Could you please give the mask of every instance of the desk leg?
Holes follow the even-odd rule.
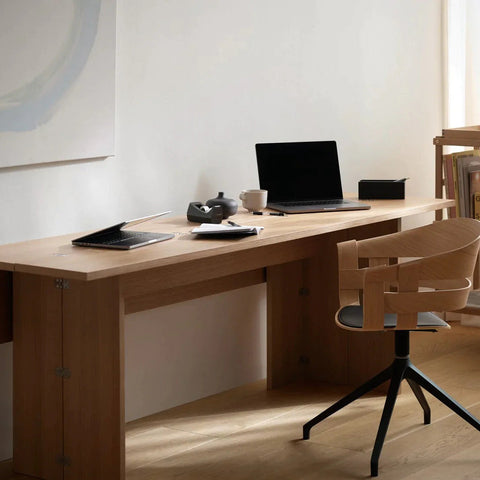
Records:
[[[336,243],[347,238],[346,232],[342,231],[318,237],[318,256],[267,268],[267,388],[277,388],[294,381],[305,380],[325,381],[335,383],[347,383],[348,361],[348,341],[346,332],[336,326],[334,320],[335,313],[338,308],[338,281]]]
[[[267,268],[266,276],[267,280],[267,388],[271,389],[280,387],[295,380],[302,379],[306,364],[302,361],[302,348],[304,321],[303,302],[305,293],[304,286],[304,261],[295,261],[284,264],[271,266]]]
[[[319,240],[319,250],[320,254],[307,260],[305,271],[305,284],[308,285],[309,295],[305,299],[305,316],[307,324],[304,340],[304,348],[308,361],[308,379],[312,380],[343,384],[347,383],[348,361],[348,346],[347,333],[335,324],[335,314],[339,307],[338,292],[338,278],[337,243],[346,240],[347,236],[345,230],[322,236]]]
[[[124,345],[123,302],[120,297],[117,278],[88,282],[71,281],[67,284],[54,278],[20,273],[14,275],[13,294],[14,342],[14,471],[48,480],[98,480],[102,479],[123,480],[125,476],[124,386]]]
[[[276,388],[291,382],[305,379],[344,384],[360,384],[392,361],[393,352],[393,336],[380,332],[370,332],[354,333],[345,331],[336,326],[334,320],[339,303],[338,298],[338,284],[337,243],[354,238],[358,240],[398,231],[400,226],[398,220],[393,220],[322,235],[318,237],[318,255],[306,259],[273,266],[267,268],[267,388]]]
[[[341,329],[335,323],[335,314],[339,307],[338,290],[338,282],[337,243],[351,239],[362,239],[387,234],[397,231],[399,227],[398,220],[394,220],[325,235],[319,241],[320,255],[307,259],[305,269],[305,280],[309,293],[305,300],[305,320],[306,324],[303,349],[308,360],[308,369],[305,376],[310,380],[353,385],[359,385],[390,364],[393,358],[394,346],[394,336],[384,332],[352,332]]]
[[[64,364],[70,371],[70,378],[64,380],[64,448],[66,460],[65,480],[89,479],[110,479],[121,480],[125,478],[124,384],[124,314],[123,301],[119,295],[118,278],[86,282],[71,281],[68,289],[64,290],[63,301],[63,346]]]
[[[54,278],[20,273],[15,273],[13,281],[13,332],[14,336],[13,351],[13,468],[19,473],[50,480],[63,480],[63,466],[57,461],[63,454],[62,378],[55,374],[57,368],[62,366],[62,291],[56,287]]]

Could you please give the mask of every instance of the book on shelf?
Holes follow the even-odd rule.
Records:
[[[463,152],[453,153],[457,160],[458,182],[459,208],[459,216],[464,217],[471,217],[472,215],[471,210],[472,196],[474,192],[471,193],[470,189],[469,174],[469,169],[480,169],[480,150],[469,150]]]
[[[477,213],[480,214],[480,201],[477,208],[475,208],[477,200],[477,194],[480,200],[480,170],[480,166],[470,166],[469,169],[469,176],[470,208],[470,212],[469,216],[472,218],[480,219],[477,215]],[[479,210],[478,212],[476,210]]]
[[[475,192],[473,198],[473,202],[474,218],[478,220],[480,220],[480,192]]]
[[[448,211],[450,218],[457,216],[462,217],[474,217],[474,193],[480,190],[480,150],[475,149],[444,155],[443,159],[445,186],[445,192],[447,198],[455,199],[455,209],[449,208]]]

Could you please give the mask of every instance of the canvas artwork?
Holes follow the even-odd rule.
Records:
[[[30,164],[110,156],[114,154],[115,74],[115,0],[0,0],[0,168]]]

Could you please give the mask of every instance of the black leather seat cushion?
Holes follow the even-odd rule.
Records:
[[[350,305],[342,308],[338,313],[338,319],[340,323],[348,327],[357,328],[362,328],[363,324],[363,310],[362,306],[356,305]],[[448,326],[448,324],[436,315],[430,312],[418,312],[417,327],[430,327],[432,328]],[[396,328],[397,315],[392,313],[386,313],[384,323],[385,328]]]

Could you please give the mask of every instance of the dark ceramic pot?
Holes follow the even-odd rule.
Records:
[[[233,199],[225,198],[224,196],[224,192],[219,192],[217,197],[212,199],[207,200],[206,204],[208,207],[212,207],[216,205],[221,205],[223,212],[223,218],[225,219],[233,215],[237,212],[238,206],[237,202]]]

